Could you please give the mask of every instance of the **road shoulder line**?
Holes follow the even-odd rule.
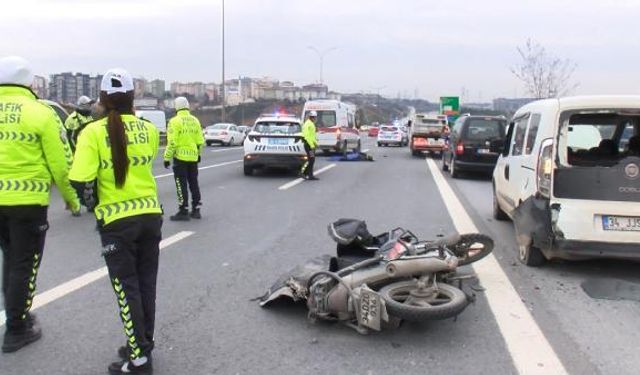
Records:
[[[550,374],[559,375],[568,374],[559,358],[546,338],[493,254],[490,255],[478,262],[472,265],[485,290],[485,295],[514,364],[519,374],[536,375],[543,375]],[[478,232],[477,227],[432,159],[426,158],[428,169],[433,177],[438,189],[456,229],[461,234]]]

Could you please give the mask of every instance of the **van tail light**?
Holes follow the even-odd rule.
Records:
[[[551,180],[553,168],[553,161],[552,156],[553,152],[553,140],[550,138],[542,141],[538,159],[537,169],[536,171],[537,191],[539,195],[545,198],[550,198]]]
[[[460,155],[464,154],[464,146],[462,142],[458,142],[456,146],[456,147],[455,151],[456,155]]]

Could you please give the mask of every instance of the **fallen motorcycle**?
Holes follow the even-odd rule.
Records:
[[[457,266],[469,264],[485,257],[493,250],[494,241],[484,234],[458,234],[432,241],[419,240],[411,231],[401,228],[396,228],[376,236],[370,235],[364,221],[352,219],[341,219],[328,226],[329,235],[337,242],[337,256],[321,256],[282,275],[260,300],[260,305],[264,307],[274,300],[285,296],[297,301],[306,301],[309,312],[308,317],[311,321],[324,320],[340,321],[365,335],[370,330],[380,331],[385,324],[393,326],[402,320],[413,321],[439,320],[455,317],[467,307],[470,298],[460,289],[461,280],[469,277],[456,274]]]

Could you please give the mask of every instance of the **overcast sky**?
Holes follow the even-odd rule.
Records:
[[[314,46],[320,50],[337,47],[325,56],[324,80],[332,90],[343,92],[378,92],[391,98],[400,94],[434,100],[443,95],[459,95],[466,89],[468,101],[488,100],[500,96],[523,96],[523,86],[510,74],[509,67],[518,62],[517,47],[531,37],[545,46],[551,54],[577,62],[578,68],[574,76],[579,85],[576,94],[618,93],[640,95],[640,0],[437,0],[227,0],[225,5],[226,25],[226,76],[272,77],[304,84],[319,80],[319,58],[306,46]],[[221,81],[221,0],[3,0],[0,46],[0,55],[21,55],[31,60],[37,74],[46,75],[61,71],[102,72],[113,66],[122,66],[136,76],[174,81]]]

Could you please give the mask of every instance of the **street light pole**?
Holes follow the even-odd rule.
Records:
[[[222,59],[222,72],[221,95],[222,100],[221,115],[221,122],[225,122],[226,113],[225,112],[225,93],[226,89],[225,82],[225,12],[224,5],[226,1],[222,0]]]
[[[332,47],[321,51],[316,48],[312,46],[308,46],[307,48],[313,51],[318,55],[320,63],[320,83],[323,84],[323,68],[324,56],[328,53],[337,49],[337,47]]]

